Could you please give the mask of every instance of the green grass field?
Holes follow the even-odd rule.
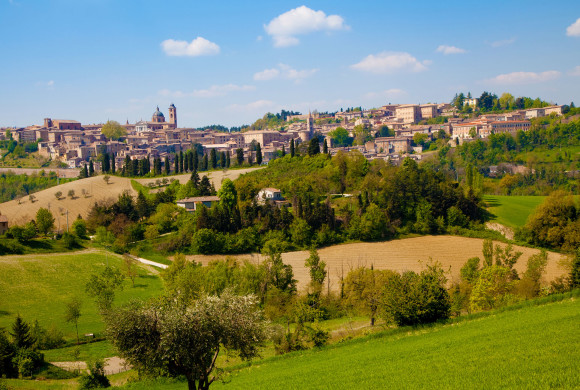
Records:
[[[513,196],[491,195],[484,195],[484,200],[488,206],[488,211],[496,217],[491,221],[493,221],[512,228],[524,226],[528,217],[535,209],[539,205],[545,200],[546,196]]]
[[[74,325],[66,323],[64,319],[65,303],[76,296],[82,300],[83,304],[79,321],[79,332],[81,336],[86,333],[98,333],[102,331],[103,325],[94,302],[85,292],[85,285],[91,274],[101,272],[108,262],[112,266],[118,266],[122,271],[122,259],[118,256],[96,251],[77,252],[77,253],[46,255],[7,256],[0,257],[0,326],[9,329],[18,313],[30,324],[37,319],[43,327],[48,328],[53,324],[64,332],[67,339],[71,340],[76,338]],[[147,298],[160,294],[163,288],[161,279],[139,265],[139,276],[135,281],[135,288],[129,279],[125,280],[123,290],[116,293],[116,303],[122,303],[134,298]]]
[[[480,388],[492,389],[509,388],[580,388],[580,372],[577,368],[577,362],[580,357],[580,304],[576,293],[574,298],[567,298],[562,301],[535,306],[529,305],[519,309],[500,311],[445,325],[401,331],[388,331],[321,349],[292,353],[255,362],[251,366],[235,371],[227,379],[227,383],[214,383],[211,388],[268,389],[272,388],[335,389],[359,388],[363,389],[394,388],[459,388],[463,389]],[[157,381],[126,385],[130,389],[144,388],[166,390],[188,388],[185,382],[161,379]]]

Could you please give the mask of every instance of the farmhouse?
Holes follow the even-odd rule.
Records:
[[[258,193],[256,197],[258,203],[260,204],[264,204],[269,201],[277,202],[278,201],[283,201],[284,199],[281,194],[281,190],[274,188],[262,188]]]
[[[4,234],[8,229],[8,220],[7,216],[4,215],[0,215],[0,235]]]
[[[215,203],[220,201],[220,198],[217,196],[204,196],[202,197],[192,197],[179,200],[176,202],[177,206],[185,208],[187,212],[192,212],[196,211],[199,205],[203,205],[208,208],[211,208]]]

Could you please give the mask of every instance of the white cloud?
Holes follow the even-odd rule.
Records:
[[[517,38],[513,37],[509,39],[495,41],[488,43],[491,47],[495,48],[509,45],[515,42]]]
[[[580,76],[580,66],[576,66],[575,68],[568,72],[569,75],[574,76]]]
[[[227,107],[228,109],[238,111],[249,111],[266,110],[270,108],[274,107],[275,103],[269,100],[259,100],[245,104],[233,104]]]
[[[264,26],[265,32],[273,37],[275,47],[284,47],[296,45],[300,42],[295,35],[303,35],[318,31],[346,30],[350,28],[344,23],[344,19],[338,15],[327,15],[322,11],[315,11],[305,6],[301,6],[284,13],[271,20],[268,24]]]
[[[574,23],[567,27],[566,31],[566,35],[571,36],[580,36],[580,18],[578,18]]]
[[[351,68],[358,70],[374,73],[382,74],[393,73],[401,71],[410,72],[419,72],[427,70],[426,66],[432,62],[430,61],[425,61],[421,62],[407,52],[384,52],[376,55],[369,55],[357,64],[351,65]]]
[[[274,68],[270,69],[266,69],[260,72],[255,73],[253,77],[254,80],[259,81],[265,81],[273,79],[279,76],[280,72],[278,69]]]
[[[372,98],[370,99],[379,98],[395,98],[403,96],[407,94],[404,90],[396,88],[392,88],[383,91],[377,92],[370,92],[365,95],[366,98]]]
[[[49,81],[45,84],[49,87],[55,86],[54,85],[54,80],[51,80]]]
[[[459,54],[464,53],[467,51],[465,50],[454,46],[444,45],[440,45],[435,51],[440,52],[446,55],[453,54]]]
[[[202,89],[191,91],[193,92],[173,91],[168,89],[164,89],[159,91],[159,95],[166,97],[177,98],[197,97],[201,98],[205,98],[222,97],[227,95],[232,92],[246,91],[250,91],[255,90],[255,86],[249,85],[245,85],[227,84],[225,85],[213,85],[206,89]]]
[[[161,44],[163,51],[169,56],[188,56],[193,57],[200,56],[217,55],[220,51],[220,47],[216,44],[202,37],[198,37],[190,42],[170,39],[163,41]]]
[[[293,80],[296,82],[300,82],[304,79],[310,77],[316,73],[319,69],[313,69],[297,70],[286,64],[280,63],[277,68],[266,69],[262,71],[255,73],[253,77],[255,81],[266,81],[271,80],[277,78],[283,78]]]
[[[525,84],[543,82],[553,80],[560,77],[561,73],[558,71],[547,71],[538,73],[534,72],[514,72],[506,74],[501,74],[487,81],[494,83],[499,84]]]

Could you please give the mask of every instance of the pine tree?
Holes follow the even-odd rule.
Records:
[[[191,180],[195,188],[197,189],[200,183],[200,179],[198,174],[197,171],[198,170],[193,170],[191,176],[190,175],[190,180]]]
[[[13,339],[13,343],[17,349],[29,349],[35,344],[35,340],[31,333],[29,324],[23,320],[19,314],[18,314],[16,319],[12,326],[12,332],[10,333]]]

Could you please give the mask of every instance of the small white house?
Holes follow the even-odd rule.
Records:
[[[217,196],[205,196],[201,197],[192,197],[179,200],[176,202],[177,206],[185,208],[189,212],[195,212],[198,206],[203,204],[205,207],[210,208],[216,203],[220,201],[220,198]]]
[[[257,196],[256,196],[258,203],[263,204],[267,201],[272,201],[274,202],[279,201],[283,201],[284,199],[281,194],[281,190],[274,188],[264,188],[259,191]]]

